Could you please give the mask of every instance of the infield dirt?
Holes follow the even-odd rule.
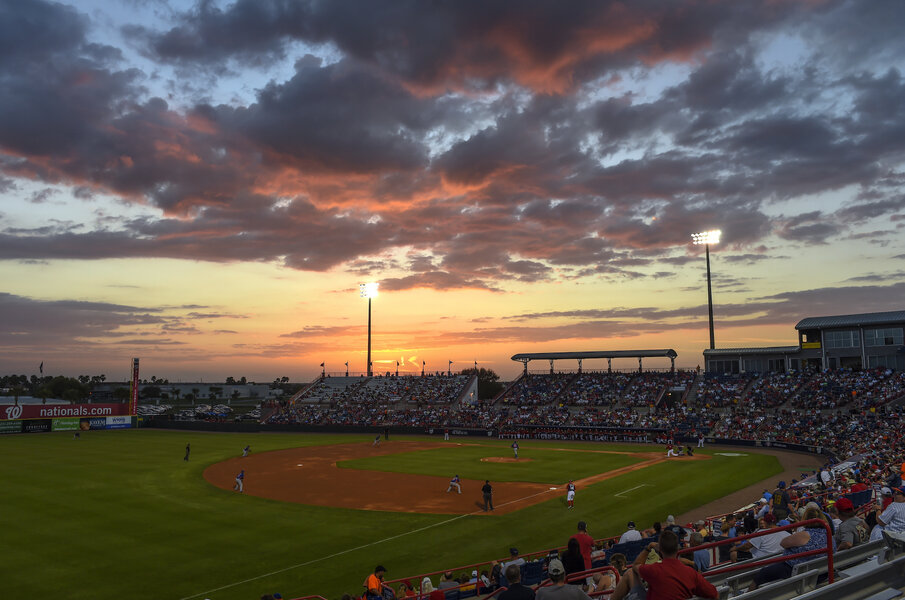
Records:
[[[462,494],[447,491],[449,477],[340,468],[336,465],[339,461],[448,447],[448,443],[393,441],[375,447],[369,442],[287,449],[239,457],[211,465],[204,472],[205,480],[218,487],[229,490],[233,488],[236,474],[243,468],[246,472],[244,493],[264,498],[311,505],[400,512],[450,514],[470,514],[483,512],[481,488],[484,481],[462,479]],[[515,482],[492,483],[494,514],[510,513],[563,494],[563,482],[537,483]],[[575,481],[577,489],[667,460],[660,451],[633,453],[644,461]],[[668,460],[702,460],[710,457],[700,456],[672,458]],[[585,450],[596,453],[626,453],[601,450]]]

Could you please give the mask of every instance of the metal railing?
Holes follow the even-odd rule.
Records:
[[[710,549],[729,544],[735,544],[741,541],[783,531],[787,531],[799,528],[818,525],[826,531],[826,547],[789,555],[785,554],[776,557],[766,558],[761,561],[746,561],[744,565],[736,565],[710,570],[706,572],[706,577],[732,572],[746,570],[792,559],[797,559],[826,553],[828,569],[828,582],[833,584],[834,578],[833,556],[834,556],[832,533],[829,525],[824,519],[811,519],[787,525],[753,533],[681,549],[678,555],[692,553],[698,550]]]

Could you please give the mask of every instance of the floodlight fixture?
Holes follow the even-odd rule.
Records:
[[[707,245],[720,243],[721,230],[711,230],[692,234],[693,243],[696,245]]]
[[[364,283],[360,284],[360,297],[368,299],[368,329],[367,352],[367,376],[372,377],[371,344],[371,300],[377,296],[379,283],[375,282],[370,283]]]
[[[374,298],[378,296],[378,291],[379,283],[375,282],[365,283],[360,284],[360,296],[363,298]]]
[[[708,309],[709,321],[710,349],[714,349],[715,345],[712,296],[711,277],[709,249],[710,245],[719,243],[721,234],[721,230],[711,230],[692,234],[692,240],[695,245],[705,245],[707,282]]]

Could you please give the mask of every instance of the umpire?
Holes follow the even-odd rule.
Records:
[[[490,511],[494,511],[492,500],[492,487],[489,482],[489,480],[485,480],[485,484],[482,488],[484,505],[484,512],[488,511],[488,506]]]

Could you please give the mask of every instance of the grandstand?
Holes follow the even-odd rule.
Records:
[[[775,506],[756,497],[730,514],[717,515],[684,528],[703,532],[703,545],[683,548],[682,553],[706,552],[712,567],[704,575],[718,589],[718,598],[881,599],[897,597],[905,587],[905,542],[898,538],[900,530],[876,528],[876,503],[890,500],[880,490],[902,484],[899,468],[905,458],[901,434],[905,421],[905,365],[901,365],[904,312],[805,318],[798,323],[799,346],[705,350],[705,372],[674,370],[675,354],[672,350],[518,354],[511,358],[524,363],[524,371],[495,398],[478,399],[475,374],[458,376],[323,378],[314,381],[267,419],[267,425],[342,426],[352,428],[395,427],[405,431],[452,429],[457,433],[531,439],[689,443],[703,436],[708,444],[725,443],[791,448],[821,454],[831,462],[832,482],[826,486],[812,476],[788,486],[793,523],[757,522]],[[831,532],[842,523],[835,505],[845,498],[872,527],[872,540],[840,552],[828,541],[793,566],[788,577],[753,589],[756,575],[769,562],[790,560],[776,555],[732,562],[721,548],[797,528],[802,521]],[[431,589],[440,572],[413,574],[388,582],[420,581],[423,585],[399,592],[410,598],[441,600],[496,597],[508,586],[499,568],[506,558],[452,568],[454,582],[439,594]],[[593,569],[569,573],[569,580],[578,585],[607,575],[607,589],[587,589],[592,597],[621,597],[614,589],[624,574],[614,556],[621,553],[631,562],[656,535],[646,531],[642,542],[619,543],[617,538],[596,539]],[[536,588],[550,585],[547,570],[550,559],[566,548],[534,549],[521,569],[522,582]],[[612,370],[612,358],[638,358],[640,368],[627,371]],[[643,369],[644,358],[669,358],[670,369]],[[606,371],[585,370],[583,361],[596,358],[608,360]],[[549,372],[528,372],[529,361],[549,360]],[[577,361],[577,371],[555,371],[554,363],[562,360]],[[804,515],[809,502],[817,503],[819,516],[809,522]]]

